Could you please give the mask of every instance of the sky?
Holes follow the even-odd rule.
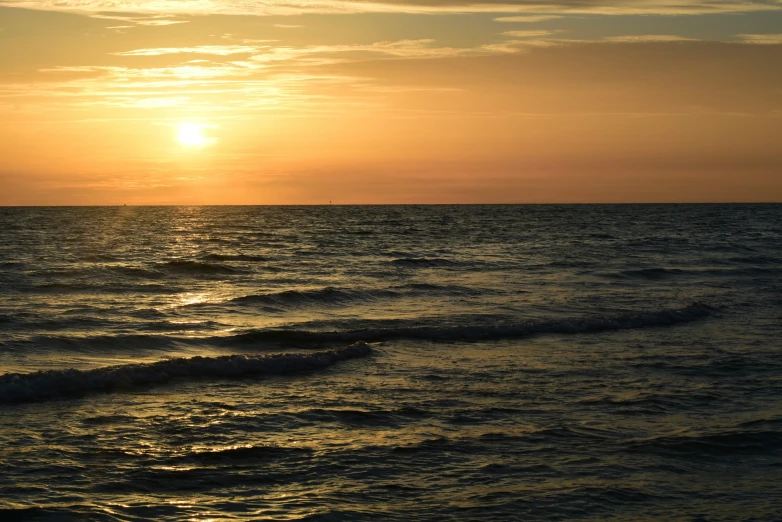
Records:
[[[0,205],[521,203],[782,201],[782,0],[58,0],[0,0]]]

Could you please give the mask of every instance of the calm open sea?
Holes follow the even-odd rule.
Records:
[[[399,206],[0,208],[0,520],[384,520],[411,521],[606,520],[782,520],[782,205],[544,205],[540,206]]]

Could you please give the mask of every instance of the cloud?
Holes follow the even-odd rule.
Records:
[[[297,48],[291,47],[275,47],[267,46],[259,51],[249,59],[257,63],[281,63],[303,65],[317,65],[330,64],[353,60],[376,58],[380,56],[399,58],[408,58],[427,59],[478,53],[481,49],[442,47],[431,45],[436,42],[431,39],[421,39],[417,40],[404,40],[384,42],[376,42],[371,44],[331,45],[310,46]]]
[[[564,18],[563,16],[555,15],[530,15],[526,16],[518,16],[498,17],[493,20],[497,22],[520,23],[534,23],[551,20]]]
[[[513,39],[497,44],[490,44],[482,46],[483,51],[498,53],[515,53],[526,52],[534,48],[540,48],[569,45],[588,44],[603,44],[612,43],[617,44],[652,43],[697,42],[697,39],[674,35],[628,35],[608,37],[593,40],[554,38],[544,38],[553,34],[557,31],[533,30],[523,30],[519,31],[506,31],[501,34]]]
[[[211,14],[264,16],[269,15],[290,15],[310,13],[426,13],[451,12],[527,13],[534,15],[552,16],[573,13],[616,15],[649,14],[683,15],[690,14],[766,11],[782,9],[780,2],[765,0],[372,0],[368,1],[348,0],[275,0],[271,2],[257,3],[240,0],[137,0],[133,2],[119,3],[113,0],[61,0],[54,2],[47,0],[0,0],[0,5],[42,10],[69,11],[100,16],[104,12],[129,13],[170,16],[175,15],[204,15]],[[162,25],[179,21],[153,20],[135,22],[149,25]]]
[[[296,47],[265,45],[238,45],[148,48],[112,53],[124,57],[131,57],[140,62],[137,67],[96,65],[62,66],[39,69],[39,82],[0,84],[0,100],[15,100],[40,112],[51,110],[82,111],[97,107],[107,107],[119,109],[173,109],[181,108],[237,114],[248,110],[286,111],[300,115],[315,112],[334,112],[349,106],[357,110],[373,110],[379,107],[379,100],[390,92],[410,92],[420,89],[415,86],[395,86],[389,90],[375,84],[370,79],[331,74],[327,72],[305,73],[305,69],[359,60],[396,59],[404,58],[421,60],[487,52],[481,48],[462,49],[437,46],[431,39],[376,42],[358,45],[327,45]],[[199,59],[176,62],[176,55],[211,54],[216,61]],[[153,66],[147,66],[147,59],[170,55],[175,61],[174,65],[161,67],[158,60],[152,60]],[[246,54],[236,61],[235,55]]]
[[[129,13],[117,13],[107,14],[103,12],[94,13],[88,12],[91,17],[101,19],[116,20],[137,25],[148,26],[165,26],[188,23],[188,20],[172,20],[168,14],[145,16],[140,16]],[[11,3],[0,0],[0,7]],[[134,26],[119,26],[119,28],[130,28]],[[70,10],[68,9],[50,9],[53,10]],[[18,6],[10,5],[13,8]],[[111,29],[116,27],[108,27]],[[42,8],[40,10],[47,10]]]
[[[547,36],[553,34],[551,31],[541,30],[520,30],[516,31],[508,31],[501,33],[505,36],[516,38],[531,38]]]
[[[358,106],[367,101],[339,97],[321,92],[340,86],[338,90],[346,94],[354,84],[360,86],[366,80],[320,73],[306,75],[282,72],[268,73],[256,64],[237,63],[224,64],[212,63],[171,67],[137,68],[110,66],[59,67],[41,71],[54,76],[49,81],[32,83],[0,84],[0,107],[6,101],[13,104],[35,108],[38,113],[53,111],[88,112],[97,108],[132,109],[176,109],[183,107],[190,111],[207,111],[242,116],[249,110],[270,111],[319,112],[339,110],[347,105]],[[57,80],[55,75],[64,75],[66,79]]]
[[[782,44],[782,34],[740,34],[736,36],[743,43],[761,45],[775,45]]]
[[[135,20],[135,23],[139,25],[158,26],[165,26],[179,24],[187,23],[187,21],[181,20]]]
[[[643,42],[581,42],[556,40],[545,42],[534,41],[529,47],[497,49],[495,54],[480,56],[461,56],[432,60],[394,60],[338,64],[328,68],[330,73],[373,78],[380,84],[396,84],[459,89],[465,95],[440,93],[435,97],[423,98],[417,109],[440,110],[469,106],[472,111],[491,113],[503,112],[552,114],[605,113],[667,114],[674,113],[701,114],[761,114],[769,117],[782,108],[778,87],[782,84],[782,69],[768,66],[782,61],[782,45],[748,45],[736,43],[689,41]]]
[[[112,55],[145,57],[181,54],[203,54],[221,56],[228,56],[236,54],[251,54],[249,58],[242,63],[248,66],[260,67],[260,63],[268,64],[277,63],[304,65],[314,65],[381,56],[400,58],[432,58],[485,52],[480,48],[465,48],[437,47],[432,39],[384,41],[370,44],[321,45],[295,47],[264,45],[239,45],[147,48],[111,53]],[[274,42],[274,40],[243,40],[247,43],[253,42],[258,44]],[[540,36],[550,34],[546,31],[532,31],[529,36]]]
[[[687,42],[698,41],[697,39],[674,35],[628,35],[624,36],[604,37],[601,41],[617,43],[646,43],[655,42],[659,43],[668,42]]]
[[[247,54],[259,51],[257,47],[233,45],[227,46],[203,46],[172,48],[153,48],[139,49],[131,51],[111,53],[112,54],[122,56],[156,56],[168,54],[188,53],[199,54],[208,54],[222,56],[226,56],[236,54]]]
[[[782,76],[767,65],[782,60],[782,45],[744,45],[762,38],[768,44],[774,35],[738,35],[744,41],[731,43],[699,42],[673,35],[631,35],[610,37],[595,41],[554,38],[551,31],[507,31],[508,42],[464,48],[443,46],[431,39],[383,41],[365,44],[287,46],[260,42],[256,44],[141,48],[117,52],[123,58],[120,65],[84,65],[42,68],[34,81],[0,84],[0,106],[21,105],[39,111],[58,109],[87,111],[91,107],[208,111],[239,117],[243,111],[276,111],[302,115],[317,112],[337,112],[349,106],[358,111],[374,111],[395,106],[396,97],[427,99],[430,103],[405,110],[442,114],[448,111],[509,112],[575,113],[581,111],[609,112],[722,111],[744,112],[781,110],[778,95],[765,87],[782,85]],[[445,68],[442,81],[428,82],[430,72]],[[487,80],[478,86],[460,73]],[[445,103],[458,97],[478,92],[460,103]],[[735,65],[747,62],[752,75]],[[675,89],[666,89],[673,83],[681,84]],[[741,80],[747,87],[732,84]]]

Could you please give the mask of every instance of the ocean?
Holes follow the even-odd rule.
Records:
[[[705,204],[701,205],[570,205],[0,208],[0,520],[211,520],[406,521],[615,520],[782,520],[782,204]]]

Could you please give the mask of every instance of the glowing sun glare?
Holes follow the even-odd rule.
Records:
[[[205,125],[193,124],[187,123],[189,124],[182,124],[178,125],[178,131],[176,139],[179,143],[187,147],[201,147],[211,142],[213,139],[204,136],[202,131]]]

